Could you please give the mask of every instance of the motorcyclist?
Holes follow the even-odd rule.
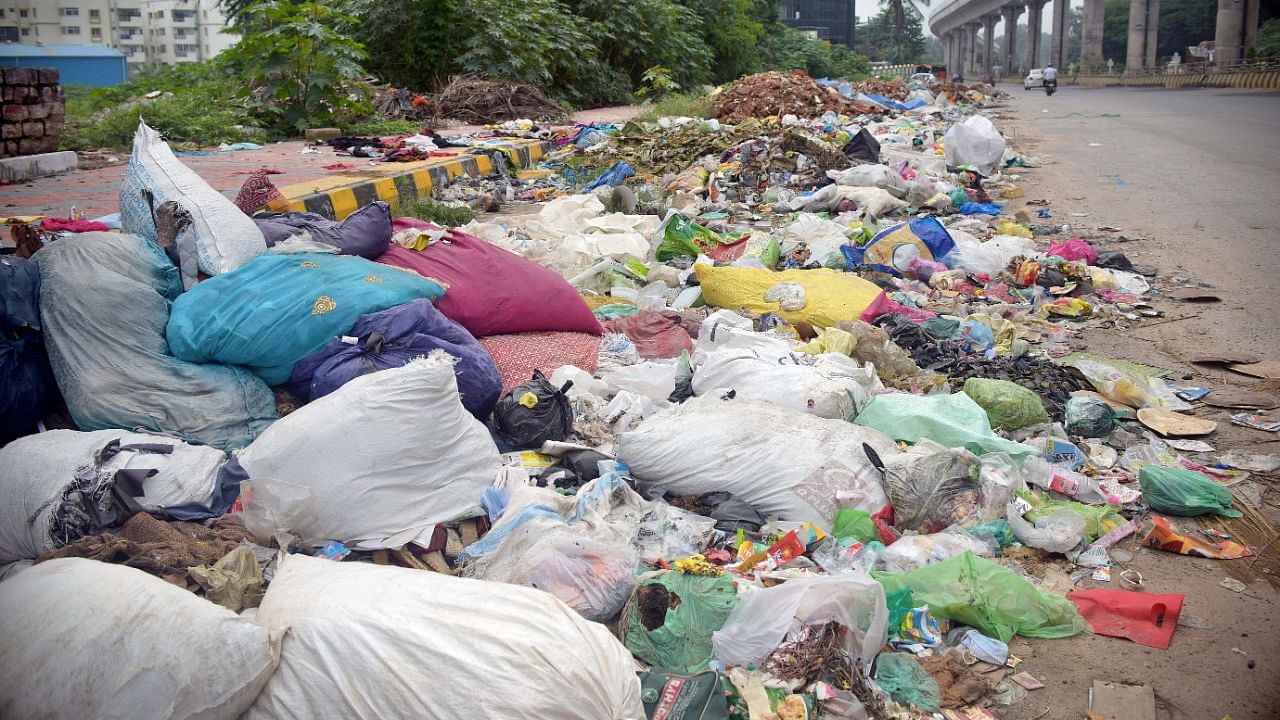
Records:
[[[1057,88],[1057,82],[1058,73],[1055,67],[1051,63],[1043,70],[1043,84],[1046,90],[1046,95],[1052,95]]]

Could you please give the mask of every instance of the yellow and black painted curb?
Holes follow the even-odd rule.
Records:
[[[474,178],[495,174],[498,167],[489,152],[497,151],[503,154],[509,171],[532,168],[551,151],[551,143],[535,140],[511,140],[506,142],[472,149],[454,157],[438,157],[410,163],[390,163],[365,171],[357,171],[334,175],[317,182],[302,183],[280,187],[290,211],[312,212],[334,220],[341,220],[362,207],[379,200],[395,205],[432,196],[434,192],[447,186],[454,178],[465,175]]]

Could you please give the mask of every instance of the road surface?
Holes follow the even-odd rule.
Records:
[[[1156,300],[1166,317],[1127,328],[1090,331],[1083,341],[1091,351],[1173,369],[1173,379],[1189,385],[1251,384],[1229,372],[1211,372],[1181,361],[1186,353],[1217,348],[1249,351],[1268,358],[1280,353],[1280,307],[1275,235],[1280,209],[1280,93],[1208,90],[1062,88],[1053,98],[1017,87],[999,122],[1021,150],[1044,160],[1044,167],[1022,173],[1027,199],[1047,198],[1056,223],[1070,223],[1101,247],[1124,251],[1135,263],[1159,268],[1158,284],[1183,277],[1179,284],[1206,283],[1222,296],[1222,303],[1196,304]],[[1280,563],[1274,548],[1256,560],[1218,561],[1192,558],[1137,548],[1132,538],[1118,545],[1135,557],[1115,570],[1111,589],[1133,589],[1118,578],[1122,566],[1141,571],[1146,593],[1185,593],[1184,615],[1200,627],[1179,626],[1168,651],[1148,648],[1121,639],[1093,636],[1030,642],[1031,654],[1021,666],[1048,686],[998,714],[1006,720],[1077,720],[1083,717],[1093,680],[1143,683],[1155,689],[1158,720],[1270,720],[1280,716],[1280,594],[1276,589]],[[1225,412],[1201,409],[1197,414],[1219,421],[1219,431],[1207,439],[1219,449],[1238,448],[1257,452],[1280,453],[1275,435],[1231,426]],[[1274,477],[1262,481],[1268,488],[1261,511],[1275,524],[1280,518]],[[1240,595],[1218,584],[1230,575],[1248,583]],[[1098,226],[1118,226],[1119,233],[1098,232]],[[1116,243],[1117,235],[1140,239]]]

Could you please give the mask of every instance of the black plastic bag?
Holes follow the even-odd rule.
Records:
[[[863,128],[843,147],[844,154],[850,158],[872,163],[880,163],[880,144],[869,131]]]
[[[514,447],[525,449],[538,449],[547,441],[563,441],[569,438],[573,427],[574,417],[570,401],[564,394],[572,385],[571,381],[560,388],[555,388],[540,371],[535,371],[531,380],[518,386],[500,400],[494,412],[494,423],[500,437]]]

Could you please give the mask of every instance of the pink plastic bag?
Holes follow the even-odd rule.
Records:
[[[908,307],[899,303],[888,296],[887,292],[882,291],[872,303],[864,310],[859,319],[868,323],[872,323],[882,315],[891,314],[902,314],[908,317],[912,322],[919,323],[932,318],[937,317],[937,313],[921,309]]]
[[[421,275],[441,281],[448,287],[447,297],[436,302],[436,307],[447,317],[460,324],[476,337],[539,331],[563,331],[602,335],[603,330],[591,310],[572,286],[555,272],[466,233],[450,229],[443,239],[419,252],[393,244],[377,261],[387,265],[414,271]],[[409,223],[403,218],[396,221],[395,227],[434,228],[428,223]]]
[[[1070,238],[1064,242],[1060,243],[1051,240],[1047,254],[1051,256],[1057,256],[1069,261],[1085,260],[1090,266],[1097,261],[1098,255],[1096,249],[1080,238]]]

